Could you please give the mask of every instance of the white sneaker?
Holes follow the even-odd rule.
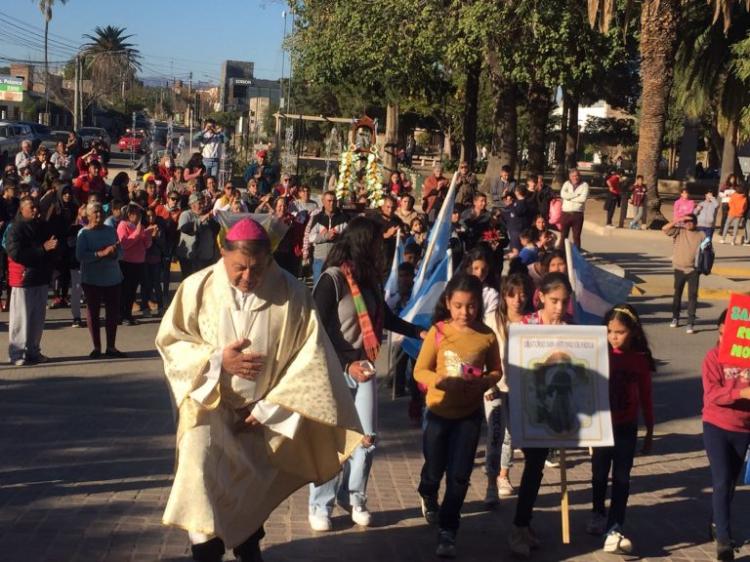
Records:
[[[630,540],[622,534],[619,527],[615,525],[609,532],[606,537],[603,549],[606,552],[620,554],[630,554],[632,551],[632,544]]]
[[[669,325],[670,328],[677,328],[678,326],[678,319],[674,318],[673,318]]]
[[[22,358],[10,362],[15,366],[19,367],[21,366],[25,366],[27,363],[28,362],[24,359]]]
[[[353,522],[357,525],[364,527],[370,526],[372,517],[370,513],[365,506],[355,506],[352,508],[351,517]]]
[[[597,513],[593,513],[590,519],[587,524],[586,528],[586,532],[592,535],[599,536],[603,535],[606,531],[607,518],[603,514]]]
[[[508,497],[514,495],[515,491],[512,485],[507,477],[499,477],[497,482],[498,482],[499,497]]]
[[[694,334],[694,326],[691,324],[687,326],[686,330],[686,334]]]
[[[493,482],[488,482],[486,493],[485,497],[483,502],[485,506],[489,507],[493,506],[497,504],[499,500],[499,493],[498,486]]]
[[[325,515],[317,515],[309,514],[308,519],[309,523],[312,530],[318,532],[328,532],[332,530],[332,523],[330,517]]]
[[[719,240],[719,243],[722,244],[726,244],[726,240],[722,238],[722,239]]]

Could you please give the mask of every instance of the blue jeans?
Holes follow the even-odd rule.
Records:
[[[316,284],[322,272],[324,263],[324,259],[313,258],[312,267],[313,281],[313,285]]]
[[[745,455],[750,444],[750,433],[727,431],[704,421],[703,428],[704,444],[710,465],[712,484],[712,500],[713,522],[716,528],[716,537],[718,541],[727,542],[731,539],[730,523],[731,517],[731,506],[737,481],[740,475]]]
[[[216,178],[218,182],[219,164],[219,158],[203,158],[202,162],[206,169],[206,177],[210,176]]]
[[[500,397],[490,401],[484,400],[484,410],[488,428],[485,465],[485,472],[488,478],[497,478],[501,469],[510,469],[512,462],[512,452],[511,436],[509,432],[509,393],[500,393]]]
[[[424,461],[418,491],[422,497],[436,497],[444,474],[446,482],[445,491],[439,514],[439,525],[441,529],[455,531],[459,529],[460,513],[469,485],[482,424],[482,414],[480,409],[465,418],[453,419],[441,417],[427,410],[426,417],[426,424],[423,435],[423,449]]]
[[[364,383],[357,383],[348,375],[344,375],[354,398],[355,406],[365,436],[371,437],[372,443],[368,446],[362,444],[356,448],[349,459],[343,464],[341,472],[331,480],[319,486],[310,484],[309,511],[310,515],[325,516],[330,516],[337,498],[340,505],[347,507],[365,507],[367,499],[366,490],[376,445],[375,440],[377,429],[377,383],[375,377]]]
[[[711,240],[713,235],[714,229],[713,227],[699,227],[696,229],[702,232],[703,232],[708,240]]]

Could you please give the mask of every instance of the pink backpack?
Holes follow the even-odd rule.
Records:
[[[551,200],[549,207],[549,215],[548,220],[549,224],[556,226],[559,230],[561,221],[562,213],[562,199],[558,197]]]

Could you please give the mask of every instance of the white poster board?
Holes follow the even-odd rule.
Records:
[[[514,447],[546,447],[563,448],[613,446],[613,440],[609,400],[609,366],[606,330],[605,326],[537,325],[510,324],[507,380],[510,388],[510,411],[511,431]]]

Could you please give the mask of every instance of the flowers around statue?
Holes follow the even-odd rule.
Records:
[[[371,208],[378,208],[383,204],[384,193],[382,179],[383,172],[377,147],[373,145],[367,157],[366,172],[366,185]]]
[[[339,201],[344,200],[349,198],[353,188],[355,180],[354,163],[354,154],[355,148],[352,144],[347,151],[342,151],[340,159],[339,171],[339,175],[336,187],[336,196]]]

